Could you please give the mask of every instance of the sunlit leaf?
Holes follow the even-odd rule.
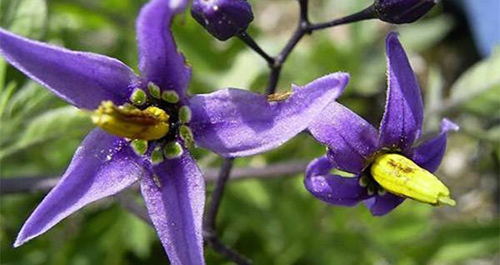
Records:
[[[19,138],[11,145],[0,151],[0,160],[15,153],[32,146],[38,144],[51,140],[74,135],[83,134],[89,130],[90,126],[90,119],[84,114],[82,112],[71,106],[67,106],[45,112],[32,120],[25,129],[20,132],[21,134]]]
[[[500,68],[500,50],[498,50],[490,57],[480,62],[464,73],[455,83],[452,88],[450,97],[452,102],[455,104],[461,103],[465,108],[465,109],[481,115],[499,115],[498,110],[498,106],[500,106],[500,75],[498,72]]]
[[[0,26],[4,27],[15,33],[33,38],[39,38],[44,32],[47,20],[47,5],[45,0],[16,0],[14,1],[2,1],[0,5],[0,22]]]

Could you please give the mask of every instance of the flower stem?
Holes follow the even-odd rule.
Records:
[[[266,94],[275,94],[281,73],[282,67],[285,62],[296,46],[304,36],[318,30],[329,28],[337,26],[361,21],[375,18],[373,6],[370,6],[361,11],[354,14],[327,22],[314,24],[309,21],[308,10],[308,6],[309,0],[298,0],[299,6],[299,20],[297,28],[281,52],[274,58],[267,53],[253,40],[247,32],[244,32],[240,34],[239,38],[252,49],[265,59],[269,66],[271,71],[268,80],[268,85],[266,90]]]
[[[254,40],[246,31],[242,32],[238,36],[245,44],[260,55],[269,65],[273,65],[274,63],[274,58],[268,55]]]
[[[210,246],[214,250],[237,264],[251,264],[250,260],[224,245],[217,235],[216,225],[216,221],[226,184],[229,179],[231,170],[233,166],[234,158],[225,158],[221,167],[217,181],[213,192],[211,201],[203,221],[203,236],[205,240]]]
[[[346,24],[372,19],[376,18],[373,6],[369,6],[363,10],[354,14],[344,17],[330,21],[331,22],[319,23],[310,25],[309,30],[314,31],[333,27]]]
[[[212,199],[208,208],[204,221],[204,225],[205,229],[210,230],[213,228],[215,231],[216,223],[216,217],[218,213],[219,209],[220,203],[222,199],[226,184],[229,179],[230,173],[233,166],[234,158],[225,158],[221,167],[218,178],[216,182],[215,188],[212,194]]]

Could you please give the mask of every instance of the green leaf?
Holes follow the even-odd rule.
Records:
[[[444,78],[442,72],[435,66],[431,66],[429,69],[428,82],[427,89],[425,93],[425,110],[426,114],[425,123],[427,131],[438,130],[441,118],[438,112],[432,112],[432,110],[437,109],[443,104],[443,100]]]
[[[500,106],[500,76],[498,73],[498,69],[500,69],[500,50],[496,50],[496,52],[490,57],[478,63],[463,74],[456,82],[453,86],[451,92],[450,99],[453,105],[461,105],[464,109],[483,116],[494,115],[498,115],[498,106]]]
[[[38,144],[51,140],[78,134],[86,133],[91,126],[90,119],[83,113],[72,106],[68,106],[48,111],[34,118],[22,132],[21,136],[11,145],[0,151],[0,160],[15,153]]]
[[[7,65],[6,61],[2,58],[0,58],[0,94],[1,92],[2,94],[5,83],[5,77],[6,73]]]
[[[152,227],[142,220],[131,214],[124,214],[125,216],[121,219],[124,223],[124,229],[122,230],[123,244],[127,245],[128,249],[134,252],[138,257],[145,258],[149,256],[151,251],[151,245],[156,241],[156,236]]]
[[[23,118],[34,113],[41,111],[40,107],[41,108],[48,105],[49,101],[55,98],[50,92],[33,81],[29,80],[25,85],[16,92],[8,101],[5,111],[6,118],[16,118],[20,117]]]
[[[3,137],[0,137],[0,146],[10,143],[18,136],[17,130],[32,119],[33,113],[41,113],[51,105],[51,101],[54,101],[55,97],[49,92],[33,81],[29,81],[21,88],[19,90],[13,81],[7,86],[6,90],[1,92],[0,99],[0,120],[2,124],[0,128],[0,133]]]
[[[5,28],[7,28],[14,33],[33,38],[39,38],[44,32],[47,20],[47,5],[45,0],[18,0],[14,1],[9,1],[0,4],[0,14],[2,18],[0,21],[0,25]]]
[[[16,88],[16,85],[13,81],[6,86],[5,91],[2,86],[2,89],[0,95],[0,117],[2,117],[5,110],[9,103],[9,101],[11,98]]]

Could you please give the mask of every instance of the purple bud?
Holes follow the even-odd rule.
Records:
[[[250,4],[245,0],[194,0],[192,6],[191,14],[195,20],[208,30],[213,36],[222,41],[226,40],[240,33],[245,30],[253,19],[253,13]]]
[[[379,19],[389,23],[398,24],[409,23],[413,22],[417,20],[426,14],[437,2],[437,0],[375,0],[374,7],[375,13]]]

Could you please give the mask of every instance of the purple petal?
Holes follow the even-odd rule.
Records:
[[[387,36],[386,44],[388,67],[388,86],[387,98],[384,116],[380,128],[380,137],[379,142],[382,147],[397,148],[403,150],[407,150],[420,135],[422,127],[423,115],[423,106],[419,86],[417,80],[406,55],[398,39],[397,34],[392,33]]]
[[[85,206],[97,200],[117,193],[137,181],[145,172],[142,166],[135,161],[135,155],[128,146],[126,142],[120,138],[112,136],[97,128],[88,135],[77,150],[65,174],[55,188],[53,188],[31,215],[23,226],[14,245],[16,247],[45,232],[66,217]]]
[[[186,98],[186,90],[190,79],[191,73],[190,68],[186,66],[184,58],[177,50],[170,28],[173,19],[175,15],[183,11],[188,2],[187,0],[152,0],[142,8],[137,21],[137,36],[139,48],[139,68],[143,78],[156,84],[163,90],[175,90],[182,98]]]
[[[202,217],[205,199],[205,186],[202,174],[196,163],[189,153],[186,150],[181,158],[172,160],[167,160],[153,169],[154,173],[153,177],[148,177],[144,178],[141,184],[142,193],[151,218],[164,247],[172,264],[188,264],[193,265],[200,264],[204,264],[202,237]]]
[[[330,174],[329,171],[334,167],[325,156],[312,161],[308,166],[304,183],[307,190],[315,197],[325,202],[336,205],[349,206],[353,206],[357,204],[361,201],[369,198],[366,188],[360,186],[359,181],[359,177],[353,177],[349,178]]]
[[[193,119],[191,123],[196,142],[203,147],[225,156],[246,156],[260,153],[278,147],[305,129],[311,122],[326,106],[340,95],[348,82],[348,75],[344,73],[336,73],[321,78],[303,87],[293,87],[293,93],[291,97],[283,101],[269,102],[266,96],[236,89],[225,89],[206,95],[199,95],[191,98],[191,106],[193,113]]]
[[[111,100],[116,104],[123,104],[129,100],[129,95],[133,85],[137,82],[137,78],[131,69],[118,60],[93,53],[76,52],[21,37],[0,28],[0,53],[7,61],[32,79],[38,82],[66,101],[80,108],[96,109],[103,100]]]
[[[443,158],[446,149],[447,137],[447,133],[450,131],[456,131],[460,128],[456,124],[444,118],[441,124],[441,130],[439,134],[435,137],[428,140],[412,150],[411,158],[415,163],[429,171],[433,172],[437,170]]]
[[[405,200],[403,197],[400,197],[390,193],[387,193],[382,196],[378,195],[376,195],[369,199],[364,201],[364,202],[374,216],[382,216],[387,214],[397,207],[399,205]]]
[[[329,148],[329,157],[339,169],[357,174],[361,172],[366,160],[377,150],[377,141],[378,133],[376,129],[362,118],[347,108],[336,102],[331,102],[314,121],[309,127],[311,134],[320,142]]]

